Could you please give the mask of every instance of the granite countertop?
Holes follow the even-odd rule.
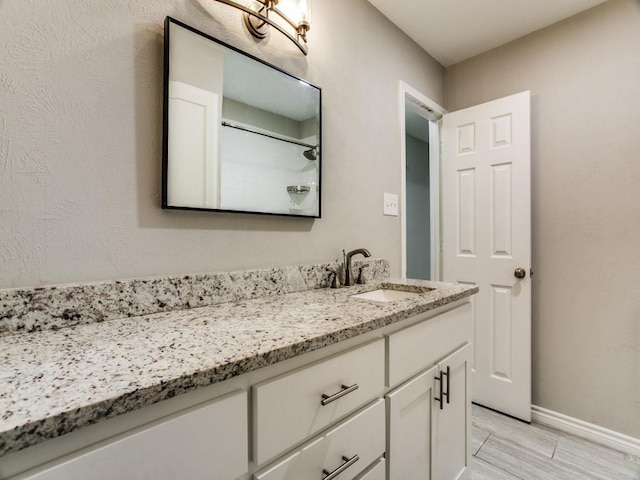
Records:
[[[0,456],[142,407],[362,334],[477,293],[475,286],[408,280],[386,281],[337,289],[325,288],[225,303],[204,307],[123,318],[50,330],[8,336],[0,339]],[[355,299],[351,295],[377,288],[381,283],[409,285],[418,291],[433,289],[412,298],[386,303]]]

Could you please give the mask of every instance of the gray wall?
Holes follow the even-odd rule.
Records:
[[[313,2],[313,24],[309,36],[309,54],[306,58],[287,40],[274,30],[266,43],[256,43],[245,30],[238,10],[212,0],[74,0],[50,2],[35,0],[2,0],[0,10],[0,288],[133,277],[312,263],[340,258],[342,248],[367,247],[374,256],[389,258],[394,276],[400,274],[399,218],[382,215],[382,192],[400,192],[399,157],[400,147],[398,85],[400,78],[439,103],[444,103],[443,68],[364,0],[324,0]],[[319,220],[160,210],[162,115],[162,54],[163,20],[168,14],[323,87],[323,218]]]
[[[615,0],[487,53],[448,68],[445,73],[446,107],[450,111],[529,89],[532,94],[532,134],[533,286],[533,402],[540,406],[640,438],[640,51],[640,3],[636,0]]]
[[[430,189],[429,166],[429,144],[411,135],[406,135],[406,193],[407,203],[406,208],[407,216],[406,220],[407,224],[407,278],[430,279]],[[428,130],[429,122],[424,119],[424,127]]]

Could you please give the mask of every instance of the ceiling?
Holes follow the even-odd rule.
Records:
[[[301,122],[318,116],[319,89],[307,83],[277,69],[268,66],[245,55],[225,48],[224,63],[223,95],[239,102]]]
[[[588,9],[606,0],[368,0],[372,4],[440,63],[446,67],[492,49]]]
[[[406,134],[410,135],[426,143],[429,143],[429,120],[424,116],[424,112],[421,112],[419,107],[413,105],[409,102],[405,102],[405,128]]]

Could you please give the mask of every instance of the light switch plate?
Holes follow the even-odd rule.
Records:
[[[398,216],[398,196],[394,194],[384,193],[384,205],[383,214],[390,216]]]

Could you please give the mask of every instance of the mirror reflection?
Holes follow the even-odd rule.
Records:
[[[165,103],[163,193],[163,208],[194,209],[320,217],[320,114],[321,106],[320,89],[279,69],[241,52],[168,16],[165,25]]]

